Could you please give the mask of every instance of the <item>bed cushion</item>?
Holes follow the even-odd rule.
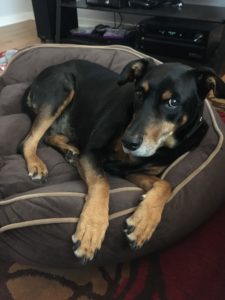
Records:
[[[47,45],[39,45],[22,50],[13,59],[0,79],[0,227],[0,254],[2,258],[23,263],[29,263],[48,265],[56,267],[75,267],[79,265],[77,258],[73,255],[71,236],[75,231],[78,219],[83,205],[86,192],[86,186],[80,179],[75,168],[69,165],[58,151],[43,144],[39,148],[39,155],[46,162],[49,172],[49,177],[45,184],[34,183],[28,177],[24,160],[18,152],[18,145],[26,135],[31,125],[29,118],[22,111],[20,100],[26,88],[36,75],[47,66],[75,58],[81,58],[99,63],[119,73],[129,61],[146,56],[125,46],[107,46]],[[110,186],[110,224],[101,249],[90,263],[99,265],[131,259],[164,248],[187,235],[202,223],[206,222],[225,200],[225,187],[223,179],[225,169],[224,126],[217,115],[206,100],[204,117],[209,125],[209,130],[198,148],[182,156],[170,166],[162,175],[173,185],[173,193],[165,208],[161,222],[151,240],[141,249],[134,251],[130,249],[123,232],[125,219],[134,211],[141,198],[142,190],[126,180],[109,176]]]

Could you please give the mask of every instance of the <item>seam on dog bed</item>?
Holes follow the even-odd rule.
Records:
[[[12,223],[8,225],[6,225],[0,228],[0,233],[2,233],[10,230],[23,228],[41,225],[61,224],[66,223],[74,223],[74,224],[78,222],[79,218],[73,217],[69,217],[67,218],[54,218],[40,219],[25,221],[16,223]]]
[[[135,50],[129,47],[118,45],[101,46],[81,45],[68,44],[64,45],[60,44],[45,44],[43,45],[35,45],[19,50],[11,59],[8,64],[6,68],[1,75],[2,78],[7,71],[7,70],[13,62],[25,53],[29,51],[30,50],[42,48],[86,48],[93,49],[112,50],[119,50],[133,54],[140,58],[147,58],[151,56],[146,55]],[[162,63],[161,62],[153,57],[150,57],[158,64]]]
[[[70,224],[70,223],[74,224],[78,223],[79,219],[78,217],[67,217],[65,218],[53,218],[39,219],[26,221],[14,223],[12,223],[8,225],[2,226],[0,229],[0,233],[4,233],[4,232],[12,230],[17,229],[35,226],[44,225],[63,224]],[[127,209],[126,209],[122,211],[116,212],[109,215],[109,221],[110,221],[119,217],[130,214],[131,213],[137,208],[135,207]]]
[[[0,202],[0,206],[8,205],[17,202],[27,200],[32,200],[33,198],[46,197],[76,197],[82,197],[86,196],[86,193],[78,192],[43,192],[39,193],[27,194],[15,197],[7,200],[2,200],[4,201]],[[123,192],[138,191],[142,191],[140,188],[136,187],[123,187],[119,188],[111,189],[109,193],[112,194]]]
[[[160,178],[163,179],[165,179],[165,177],[171,170],[172,169],[187,156],[190,152],[191,151],[189,151],[185,153],[178,158],[172,163],[167,167],[163,173]]]
[[[1,206],[8,205],[16,202],[28,200],[32,200],[33,198],[46,197],[50,196],[53,197],[83,197],[87,194],[84,193],[76,192],[40,192],[42,193],[27,194],[19,196],[9,199],[5,200],[1,200],[0,205]]]
[[[53,218],[39,219],[26,221],[14,223],[12,223],[8,225],[6,225],[0,228],[0,234],[11,230],[25,228],[35,226],[45,225],[62,224],[74,224],[78,223],[79,219],[78,217],[67,217],[65,218]],[[131,213],[137,208],[135,207],[127,209],[118,212],[110,214],[109,217],[109,221],[110,221],[119,217],[130,214]]]

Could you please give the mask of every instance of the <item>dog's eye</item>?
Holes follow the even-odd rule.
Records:
[[[142,105],[144,101],[144,92],[143,88],[139,87],[141,88],[138,88],[135,92],[134,107],[135,110],[138,110]]]
[[[167,105],[169,108],[173,109],[177,108],[177,107],[179,104],[179,102],[175,99],[172,98],[168,100]]]

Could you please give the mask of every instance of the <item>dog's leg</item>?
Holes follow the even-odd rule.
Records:
[[[64,154],[65,158],[69,163],[74,164],[77,159],[79,152],[78,148],[77,148],[69,143],[69,138],[64,135],[59,134],[55,135],[47,136],[45,139],[45,143],[52,146],[56,148],[63,154]]]
[[[147,192],[143,197],[143,201],[140,203],[135,211],[126,221],[127,226],[125,230],[126,235],[129,241],[131,247],[135,249],[141,247],[144,243],[150,239],[161,219],[161,216],[165,205],[171,194],[171,187],[169,183],[154,176],[150,176],[139,174],[132,174],[127,177],[127,179],[143,189]]]
[[[82,177],[86,183],[88,188],[88,193],[86,197],[85,203],[77,226],[76,233],[72,237],[74,245],[73,249],[76,256],[81,259],[82,263],[84,263],[89,260],[93,259],[96,251],[100,249],[103,240],[109,223],[108,219],[109,199],[109,185],[107,180],[103,172],[96,166],[96,162],[93,157],[88,156],[84,156],[80,158],[78,168],[80,173]]]
[[[23,154],[27,165],[28,173],[32,180],[36,182],[41,182],[45,180],[48,173],[47,167],[41,159],[36,155],[38,143],[45,133],[51,126],[69,104],[72,100],[74,96],[74,92],[72,89],[67,98],[62,101],[62,105],[52,114],[52,107],[49,105],[42,106],[35,120],[29,133],[25,139],[22,146],[23,148]]]

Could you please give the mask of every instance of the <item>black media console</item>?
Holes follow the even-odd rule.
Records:
[[[59,43],[95,44],[124,44],[135,48],[140,51],[158,58],[164,61],[182,61],[189,64],[196,65],[207,65],[213,67],[219,75],[225,74],[225,7],[184,4],[181,9],[167,5],[151,9],[130,8],[125,6],[121,8],[106,7],[110,0],[104,0],[104,6],[88,5],[85,0],[48,0],[42,1],[36,0],[32,0],[37,28],[38,35],[43,42],[48,41]],[[79,27],[77,13],[77,8],[82,9],[96,10],[124,14],[137,15],[144,18],[131,32],[129,38],[123,39],[107,38],[97,35],[74,35],[70,31]]]

